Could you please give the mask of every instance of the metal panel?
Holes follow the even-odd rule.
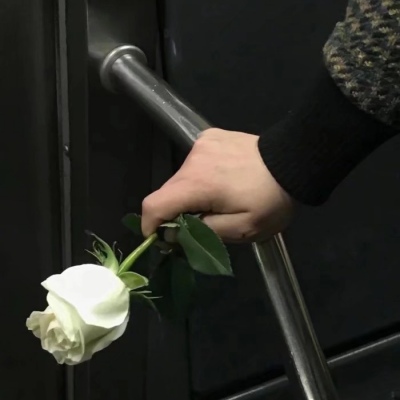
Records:
[[[2,134],[2,145],[0,151],[0,167],[2,182],[0,201],[2,276],[0,280],[0,288],[2,299],[2,321],[0,369],[0,396],[4,399],[64,399],[63,368],[58,367],[53,358],[41,350],[40,343],[25,327],[25,321],[33,309],[39,309],[45,306],[45,293],[40,284],[47,276],[60,271],[62,266],[61,239],[61,200],[60,196],[57,94],[56,35],[57,28],[55,3],[44,0],[33,1],[12,0],[0,2],[0,68],[2,75],[0,82],[0,130]]]

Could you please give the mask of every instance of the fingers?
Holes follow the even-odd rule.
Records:
[[[248,213],[239,213],[235,214],[214,214],[206,215],[202,217],[203,222],[207,224],[211,229],[221,237],[223,241],[233,243],[240,243],[253,241],[257,232],[256,227],[251,224]]]
[[[168,182],[161,188],[144,199],[142,207],[142,231],[145,236],[151,235],[160,225],[166,221],[170,221],[177,217],[180,213],[201,212],[208,212],[211,208],[211,204],[208,196],[201,185],[196,185],[194,181],[182,180],[175,180]]]

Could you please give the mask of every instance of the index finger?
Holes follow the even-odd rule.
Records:
[[[146,237],[154,233],[159,226],[164,222],[172,220],[181,214],[185,213],[202,212],[207,212],[211,210],[211,202],[203,186],[197,184],[193,181],[186,179],[168,182],[162,187],[145,198],[142,205],[142,232]]]

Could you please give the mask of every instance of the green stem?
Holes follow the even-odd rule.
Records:
[[[117,273],[120,274],[129,271],[130,268],[143,253],[158,239],[158,237],[156,233],[155,233],[150,236],[139,246],[129,255],[125,258],[125,260],[121,263],[119,272]]]

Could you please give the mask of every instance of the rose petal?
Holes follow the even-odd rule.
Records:
[[[102,350],[110,345],[114,341],[121,337],[125,331],[129,320],[129,314],[124,322],[120,325],[114,328],[102,337],[98,339],[86,344],[84,352],[82,356],[80,354],[76,354],[72,351],[68,354],[68,358],[64,360],[66,365],[76,365],[89,360],[93,357],[94,354]]]
[[[107,347],[114,341],[121,337],[124,333],[127,327],[127,326],[129,319],[129,315],[128,315],[123,323],[112,330],[110,331],[104,336],[99,340],[92,342],[87,345],[87,352],[90,352],[92,354],[102,350]]]
[[[81,320],[74,307],[69,304],[62,298],[53,293],[48,293],[47,297],[47,301],[54,315],[54,317],[61,328],[65,335],[71,342],[79,340],[80,332],[79,334]]]
[[[103,267],[89,264],[69,268],[61,274],[51,276],[41,284],[48,290],[47,299],[49,306],[44,312],[33,312],[26,322],[27,326],[41,341],[42,347],[54,356],[58,363],[63,364],[75,365],[90,359],[97,352],[108,346],[124,333],[129,319],[129,290],[121,280],[109,270]]]
[[[43,331],[46,331],[48,326],[54,317],[49,306],[44,312],[37,311],[33,311],[30,316],[26,321],[26,325],[28,329],[32,331],[32,332],[37,338],[41,338],[44,334]]]
[[[42,284],[49,292],[49,294],[55,294],[74,307],[76,311],[87,325],[93,325],[109,329],[110,328],[121,325],[125,320],[129,312],[129,290],[121,280],[111,271],[104,267],[90,264],[85,264],[66,269],[62,274],[54,275],[45,280]],[[55,312],[58,319],[57,311]]]
[[[71,342],[79,343],[79,346],[75,346],[70,348],[71,355],[74,359],[78,360],[83,357],[85,351],[86,343],[97,340],[99,338],[103,337],[108,331],[108,329],[94,325],[89,325],[84,322],[73,306],[69,304],[63,299],[55,294],[50,292],[47,296],[47,300],[57,319],[57,321],[64,332],[68,337]]]

